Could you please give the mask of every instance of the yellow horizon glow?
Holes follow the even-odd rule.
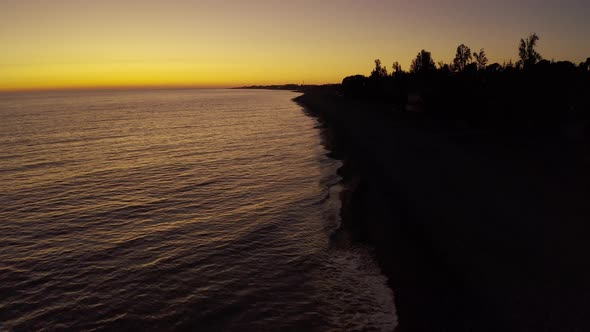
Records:
[[[389,68],[396,60],[407,70],[411,61],[422,48],[431,51],[435,61],[451,62],[457,45],[464,43],[475,51],[485,47],[490,63],[517,59],[517,44],[519,39],[534,31],[541,36],[539,52],[549,59],[581,61],[590,55],[590,47],[584,34],[590,27],[581,9],[560,2],[560,15],[556,15],[554,6],[486,2],[477,0],[451,0],[443,4],[433,0],[398,1],[370,0],[364,2],[349,0],[292,0],[287,2],[268,0],[237,1],[189,0],[162,1],[108,0],[97,1],[73,0],[2,0],[0,7],[0,91],[117,88],[220,87],[296,83],[317,84],[338,83],[347,75],[369,74],[377,57]]]
[[[203,64],[169,63],[124,63],[86,64],[44,64],[5,68],[2,74],[4,78],[0,82],[0,91],[36,90],[85,89],[99,88],[182,87],[228,87],[258,84],[261,80],[268,84],[284,84],[284,73],[265,74],[255,69],[240,71],[241,77],[235,77],[235,68]],[[322,83],[320,79],[305,82],[309,84]],[[314,73],[308,73],[306,77],[313,77]],[[222,70],[216,69],[220,67],[225,68]]]

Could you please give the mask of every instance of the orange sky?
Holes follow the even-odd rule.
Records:
[[[375,58],[380,58],[389,69],[393,61],[399,61],[406,70],[412,58],[423,48],[432,52],[435,61],[451,61],[457,44],[464,43],[474,49],[485,48],[491,61],[517,60],[517,41],[531,32],[537,32],[541,37],[539,49],[544,58],[580,62],[590,55],[590,44],[586,41],[590,28],[585,1],[519,1],[517,5],[510,1],[424,1],[345,0],[235,1],[184,0],[158,1],[104,0],[100,1],[70,0],[37,1],[29,0],[1,0],[0,6],[0,90],[118,87],[156,87],[179,86],[219,87],[258,84],[299,83],[339,83],[344,76],[358,73],[369,74]]]

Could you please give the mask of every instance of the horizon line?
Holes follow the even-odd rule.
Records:
[[[95,91],[117,91],[150,90],[174,90],[225,89],[231,89],[247,87],[252,87],[294,85],[303,85],[298,83],[256,83],[252,84],[242,84],[232,85],[228,84],[218,85],[164,85],[160,86],[156,85],[131,85],[109,86],[83,86],[77,87],[73,86],[63,87],[44,87],[22,88],[0,88],[0,94],[2,94],[36,92],[72,92]],[[321,84],[310,84],[312,85],[335,84],[337,83],[323,83]]]

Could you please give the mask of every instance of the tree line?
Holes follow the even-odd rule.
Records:
[[[472,52],[470,47],[462,44],[457,47],[455,57],[450,64],[445,63],[441,61],[435,64],[431,52],[422,49],[411,62],[409,73],[418,74],[439,71],[454,73],[469,71],[483,71],[489,68],[490,71],[511,70],[523,70],[538,64],[546,65],[557,63],[553,61],[544,60],[536,49],[537,43],[540,39],[535,32],[528,37],[520,40],[518,52],[520,58],[515,64],[511,60],[502,64],[496,63],[488,65],[488,59],[484,48],[480,49],[479,52]],[[386,68],[379,59],[375,59],[375,67],[371,73],[370,77],[382,77],[404,73],[401,66],[398,62],[394,62],[392,66],[392,71],[390,75]],[[572,68],[577,66],[582,72],[590,70],[590,57],[577,65],[568,61],[558,61],[562,66],[565,65]]]
[[[590,105],[587,97],[590,93],[590,58],[578,64],[567,61],[546,61],[537,50],[539,36],[534,33],[527,37],[519,40],[518,47],[519,60],[514,63],[510,61],[502,64],[496,63],[490,65],[484,48],[474,52],[465,43],[458,46],[453,60],[449,63],[435,62],[431,53],[422,49],[412,61],[408,72],[404,71],[398,62],[393,63],[390,73],[378,58],[369,76],[357,75],[347,77],[342,81],[341,88],[344,95],[351,98],[375,99],[396,104],[401,108],[409,103],[409,96],[417,96],[421,107],[424,111],[452,123],[458,122],[467,123],[474,126],[521,131],[526,130],[537,130],[544,133],[573,121],[580,122],[588,121],[590,117]]]

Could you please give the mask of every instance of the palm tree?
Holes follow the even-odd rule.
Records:
[[[473,56],[475,59],[476,65],[477,63],[478,70],[484,70],[486,67],[488,60],[485,53],[484,48],[480,49],[479,53],[475,52],[474,51]]]
[[[519,49],[520,62],[523,66],[527,67],[535,64],[539,61],[542,60],[542,56],[535,50],[536,45],[539,38],[536,33],[532,33],[529,37],[525,39],[521,39]]]

